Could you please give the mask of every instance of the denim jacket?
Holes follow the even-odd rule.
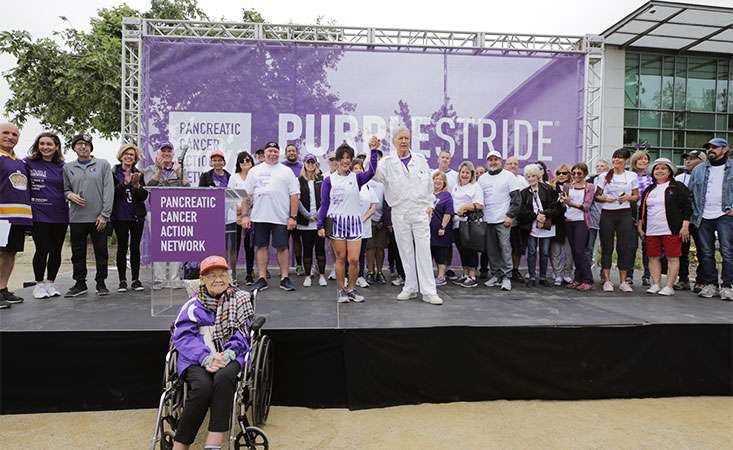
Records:
[[[709,175],[710,162],[706,161],[693,169],[688,186],[693,196],[693,211],[691,223],[698,227],[700,226],[705,203],[705,198]],[[733,160],[729,157],[725,165],[722,186],[722,212],[726,213],[733,208]]]

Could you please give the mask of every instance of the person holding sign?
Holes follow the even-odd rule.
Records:
[[[279,162],[280,150],[277,142],[268,142],[265,146],[265,160],[251,169],[244,183],[245,196],[242,202],[242,214],[241,223],[245,231],[251,227],[254,229],[254,243],[259,275],[259,279],[252,285],[252,289],[265,289],[269,286],[266,278],[268,259],[268,247],[271,241],[277,252],[277,259],[281,274],[280,288],[287,291],[295,291],[295,286],[288,277],[289,261],[288,232],[296,227],[300,186],[292,170]]]
[[[371,150],[371,163],[368,170],[357,174],[351,170],[355,151],[346,142],[336,149],[337,171],[324,179],[321,189],[321,202],[318,218],[318,232],[320,237],[330,237],[336,259],[335,263],[336,279],[338,288],[337,299],[338,303],[353,302],[364,302],[364,297],[355,290],[359,267],[359,260],[363,233],[362,206],[360,200],[360,188],[374,176],[379,142],[376,137],[372,137],[369,143]],[[345,267],[347,257],[349,266],[348,286],[344,287]]]
[[[637,173],[625,170],[626,162],[631,155],[629,150],[621,148],[616,150],[612,156],[612,168],[606,173],[598,176],[595,200],[603,205],[600,220],[601,261],[603,278],[603,291],[611,292],[615,289],[610,278],[610,272],[615,238],[620,283],[619,289],[624,292],[632,292],[632,288],[626,280],[627,272],[633,267],[634,263],[637,234],[633,224],[631,203],[639,200],[639,186]]]

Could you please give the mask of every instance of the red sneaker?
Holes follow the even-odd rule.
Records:
[[[575,289],[582,283],[576,282],[578,281],[574,281],[570,283],[565,286],[569,289]]]
[[[581,291],[588,291],[593,289],[593,285],[589,283],[581,283],[577,285],[576,290]]]

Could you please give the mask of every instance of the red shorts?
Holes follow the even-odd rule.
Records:
[[[661,257],[663,254],[668,257],[681,257],[682,243],[680,235],[664,235],[662,236],[646,236],[647,253],[649,257]]]

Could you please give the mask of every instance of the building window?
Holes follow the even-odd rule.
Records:
[[[624,146],[632,149],[650,144],[652,157],[670,157],[674,162],[681,163],[681,156],[686,150],[699,148],[712,137],[733,138],[733,57],[724,57],[716,55],[704,56],[685,56],[645,52],[627,51],[625,60],[624,119]]]

